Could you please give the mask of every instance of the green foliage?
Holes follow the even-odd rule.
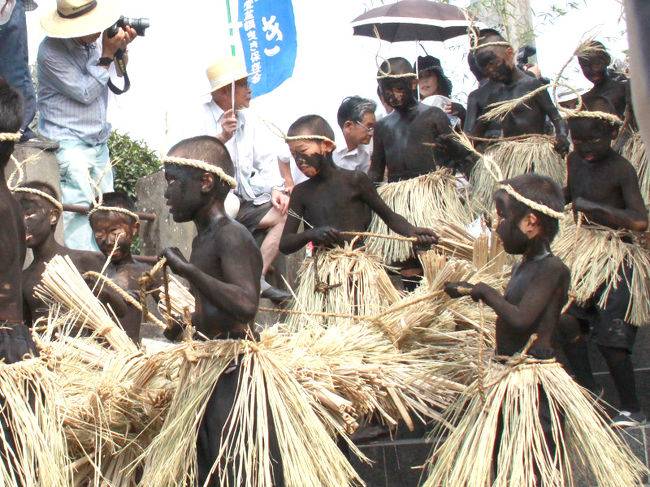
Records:
[[[121,134],[115,131],[112,131],[108,140],[108,146],[114,173],[114,184],[115,190],[123,191],[130,195],[132,198],[136,199],[135,186],[138,179],[144,176],[151,174],[160,170],[161,166],[160,162],[156,154],[142,141],[136,141],[132,139],[126,134]]]

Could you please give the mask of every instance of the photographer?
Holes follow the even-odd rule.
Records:
[[[108,94],[109,71],[118,50],[126,51],[127,46],[138,34],[129,26],[117,28],[114,36],[110,37],[106,30],[118,21],[120,14],[117,4],[110,0],[57,0],[57,9],[41,18],[41,25],[47,36],[40,45],[37,58],[38,74],[38,86],[39,130],[41,134],[58,142],[60,146],[56,154],[60,172],[63,204],[90,205],[95,195],[89,175],[104,193],[114,190],[112,170],[106,170],[109,160],[107,141],[111,128],[106,118]],[[66,246],[74,249],[97,250],[87,216],[65,211],[64,216],[64,238]],[[116,67],[119,76],[121,71]]]

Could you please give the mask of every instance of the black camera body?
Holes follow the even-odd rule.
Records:
[[[107,29],[107,34],[109,38],[114,37],[117,33],[119,28],[123,29],[127,26],[132,27],[136,32],[138,36],[145,36],[145,30],[150,26],[150,22],[148,18],[132,18],[121,16],[116,23],[111,26]]]
[[[525,45],[520,48],[516,57],[517,65],[520,69],[524,69],[525,66],[529,64],[529,58],[536,55],[536,48],[530,45]]]

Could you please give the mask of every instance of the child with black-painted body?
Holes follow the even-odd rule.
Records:
[[[192,253],[188,262],[177,248],[166,248],[162,253],[172,271],[189,282],[191,291],[195,298],[196,309],[191,318],[198,339],[254,339],[253,322],[258,308],[262,267],[262,257],[254,239],[244,226],[227,216],[224,209],[224,201],[231,187],[229,181],[233,181],[234,168],[227,149],[217,138],[206,136],[199,136],[179,142],[169,152],[168,157],[197,161],[208,166],[208,170],[167,161],[165,165],[166,190],[165,196],[171,214],[175,222],[194,222],[198,233],[192,244]],[[210,471],[220,452],[224,431],[240,386],[240,362],[232,364],[219,378],[209,399],[199,429],[197,449],[198,465],[198,485],[212,487],[218,486],[220,470],[227,467],[219,465],[215,472]],[[269,420],[269,437],[274,477],[272,485],[280,487],[284,484],[281,461],[273,426]],[[229,485],[236,485],[232,467],[228,465]],[[175,338],[182,330],[174,329],[167,333],[168,338]],[[242,459],[228,458],[228,462],[238,462]],[[217,171],[227,176],[218,176]]]
[[[65,248],[55,240],[55,231],[62,214],[62,207],[56,190],[48,183],[37,181],[32,181],[22,185],[14,190],[14,195],[20,204],[23,212],[26,235],[25,240],[26,246],[32,250],[33,259],[29,266],[23,270],[22,277],[24,320],[26,325],[31,326],[38,318],[47,316],[49,308],[34,295],[34,287],[40,283],[47,263],[56,255],[68,256],[82,275],[88,271],[100,272],[104,260],[100,254],[95,252]],[[116,315],[125,310],[115,305],[115,301],[111,301]]]
[[[131,245],[140,228],[140,223],[135,210],[135,205],[133,201],[126,193],[118,191],[102,194],[102,204],[96,207],[89,216],[91,226],[95,240],[100,250],[109,261],[106,267],[105,275],[140,303],[142,290],[139,279],[147,272],[151,270],[151,266],[142,262],[135,261],[131,253]],[[142,312],[121,296],[123,312],[117,314],[120,323],[127,334],[135,343],[140,343],[140,329],[142,318]],[[159,298],[158,289],[162,283],[155,275],[153,280],[146,284],[144,292],[151,295],[157,302]],[[103,288],[108,287],[99,285]]]
[[[412,226],[407,220],[390,209],[378,194],[370,178],[363,172],[344,169],[335,165],[332,158],[334,133],[329,125],[322,117],[315,115],[308,115],[300,118],[293,123],[288,132],[289,147],[299,169],[310,179],[296,186],[292,194],[289,217],[285,226],[280,244],[280,250],[286,254],[292,253],[305,246],[308,242],[329,247],[353,240],[353,235],[342,235],[340,231],[353,232],[366,232],[374,210],[393,231],[405,236],[418,238],[418,245],[429,246],[437,241],[434,230]],[[309,224],[302,233],[297,233],[301,219]]]
[[[566,203],[573,203],[573,210],[577,217],[582,213],[581,224],[585,230],[594,224],[617,230],[643,232],[648,228],[648,214],[640,191],[636,170],[627,160],[613,150],[611,146],[618,133],[617,125],[610,119],[581,117],[579,113],[569,119],[569,126],[574,149],[568,156],[568,178],[565,193]],[[641,411],[636,391],[634,374],[631,356],[638,327],[632,325],[626,317],[630,306],[632,274],[632,262],[624,262],[617,273],[617,285],[610,291],[605,303],[600,303],[602,295],[605,291],[605,284],[585,303],[573,304],[563,317],[561,337],[566,355],[578,382],[598,395],[602,394],[602,387],[595,382],[591,369],[586,343],[586,332],[591,331],[592,338],[605,358],[619,396],[621,413],[614,418],[614,423],[620,426],[631,426],[645,422],[645,416]],[[605,114],[613,114],[616,110],[607,99],[602,97],[591,100],[592,109]],[[580,252],[579,246],[573,252]]]

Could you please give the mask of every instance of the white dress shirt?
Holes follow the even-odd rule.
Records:
[[[333,160],[336,165],[342,168],[350,170],[358,170],[367,174],[370,166],[370,161],[372,153],[372,143],[368,144],[361,144],[352,150],[348,150],[347,145],[344,145],[333,152]]]
[[[237,193],[244,200],[253,201],[256,206],[270,201],[272,188],[283,188],[284,181],[280,173],[278,164],[279,144],[283,143],[280,138],[272,134],[264,122],[247,110],[237,112],[237,128],[231,139],[225,143],[235,166],[235,178],[238,182]],[[204,114],[204,130],[207,135],[218,136],[222,131],[221,122],[224,112],[213,100],[203,104]]]

